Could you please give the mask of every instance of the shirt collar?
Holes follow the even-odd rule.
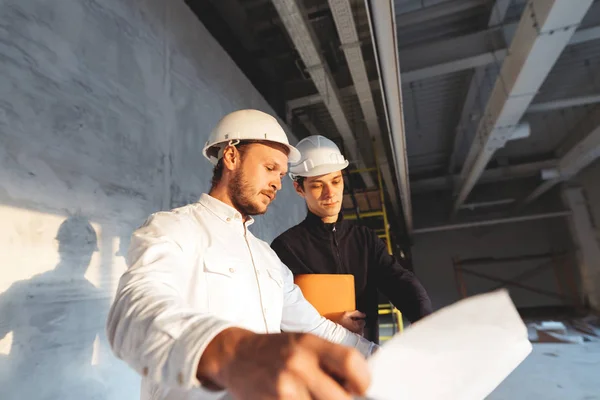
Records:
[[[200,198],[199,203],[205,207],[216,216],[220,219],[227,223],[244,222],[241,213],[234,208],[211,196],[205,193],[203,193]],[[248,218],[244,225],[248,226],[254,223],[254,219],[249,215]]]

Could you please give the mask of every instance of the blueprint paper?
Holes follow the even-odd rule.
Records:
[[[481,400],[491,393],[531,352],[532,347],[528,339],[527,329],[505,289],[493,292],[468,298],[438,311],[413,325],[387,342],[369,360],[372,377],[372,382],[367,394],[369,400]]]

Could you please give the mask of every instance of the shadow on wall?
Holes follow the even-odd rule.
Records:
[[[104,399],[106,391],[97,367],[97,349],[103,333],[99,331],[104,325],[109,305],[105,295],[85,278],[93,253],[98,250],[96,233],[86,217],[70,217],[61,224],[56,237],[59,243],[60,261],[53,270],[37,275],[30,279],[16,282],[6,291],[0,295],[0,339],[12,334],[12,343],[9,355],[0,357],[0,388],[4,400],[20,400],[81,399],[83,394],[88,399]]]

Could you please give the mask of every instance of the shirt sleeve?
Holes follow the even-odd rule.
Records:
[[[128,254],[128,269],[120,280],[116,296],[110,310],[106,328],[108,339],[115,355],[126,362],[140,374],[159,384],[185,390],[193,388],[205,391],[196,377],[198,364],[203,352],[212,339],[231,324],[212,315],[199,313],[187,306],[184,297],[184,289],[192,272],[191,252],[186,242],[191,236],[184,219],[165,213],[159,213],[149,218],[146,224],[134,233]]]
[[[430,299],[424,287],[417,278],[414,273],[405,268],[391,255],[388,252],[386,244],[369,229],[370,238],[371,262],[374,264],[369,267],[374,268],[374,273],[378,288],[392,303],[398,309],[407,317],[409,321],[414,322],[432,313],[432,307]]]
[[[299,287],[293,281],[293,274],[286,265],[282,263],[281,267],[284,284],[284,300],[281,326],[281,330],[287,332],[304,332],[314,334],[332,342],[356,348],[360,352],[366,357],[370,356],[378,346],[358,335],[349,331],[343,327],[321,316],[318,312],[304,297]]]

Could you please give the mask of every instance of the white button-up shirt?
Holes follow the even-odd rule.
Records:
[[[217,334],[228,327],[237,326],[259,333],[294,332],[309,332],[334,342],[354,347],[367,356],[372,350],[372,343],[321,316],[304,298],[300,290],[293,282],[292,273],[279,259],[267,243],[256,238],[247,228],[253,221],[252,217],[245,221],[237,210],[204,193],[199,202],[172,211],[153,214],[142,227],[134,232],[127,259],[129,268],[121,278],[118,290],[107,321],[107,334],[114,353],[143,376],[141,400],[196,400],[229,398],[225,392],[211,392],[202,387],[196,376],[198,362],[205,348]]]

